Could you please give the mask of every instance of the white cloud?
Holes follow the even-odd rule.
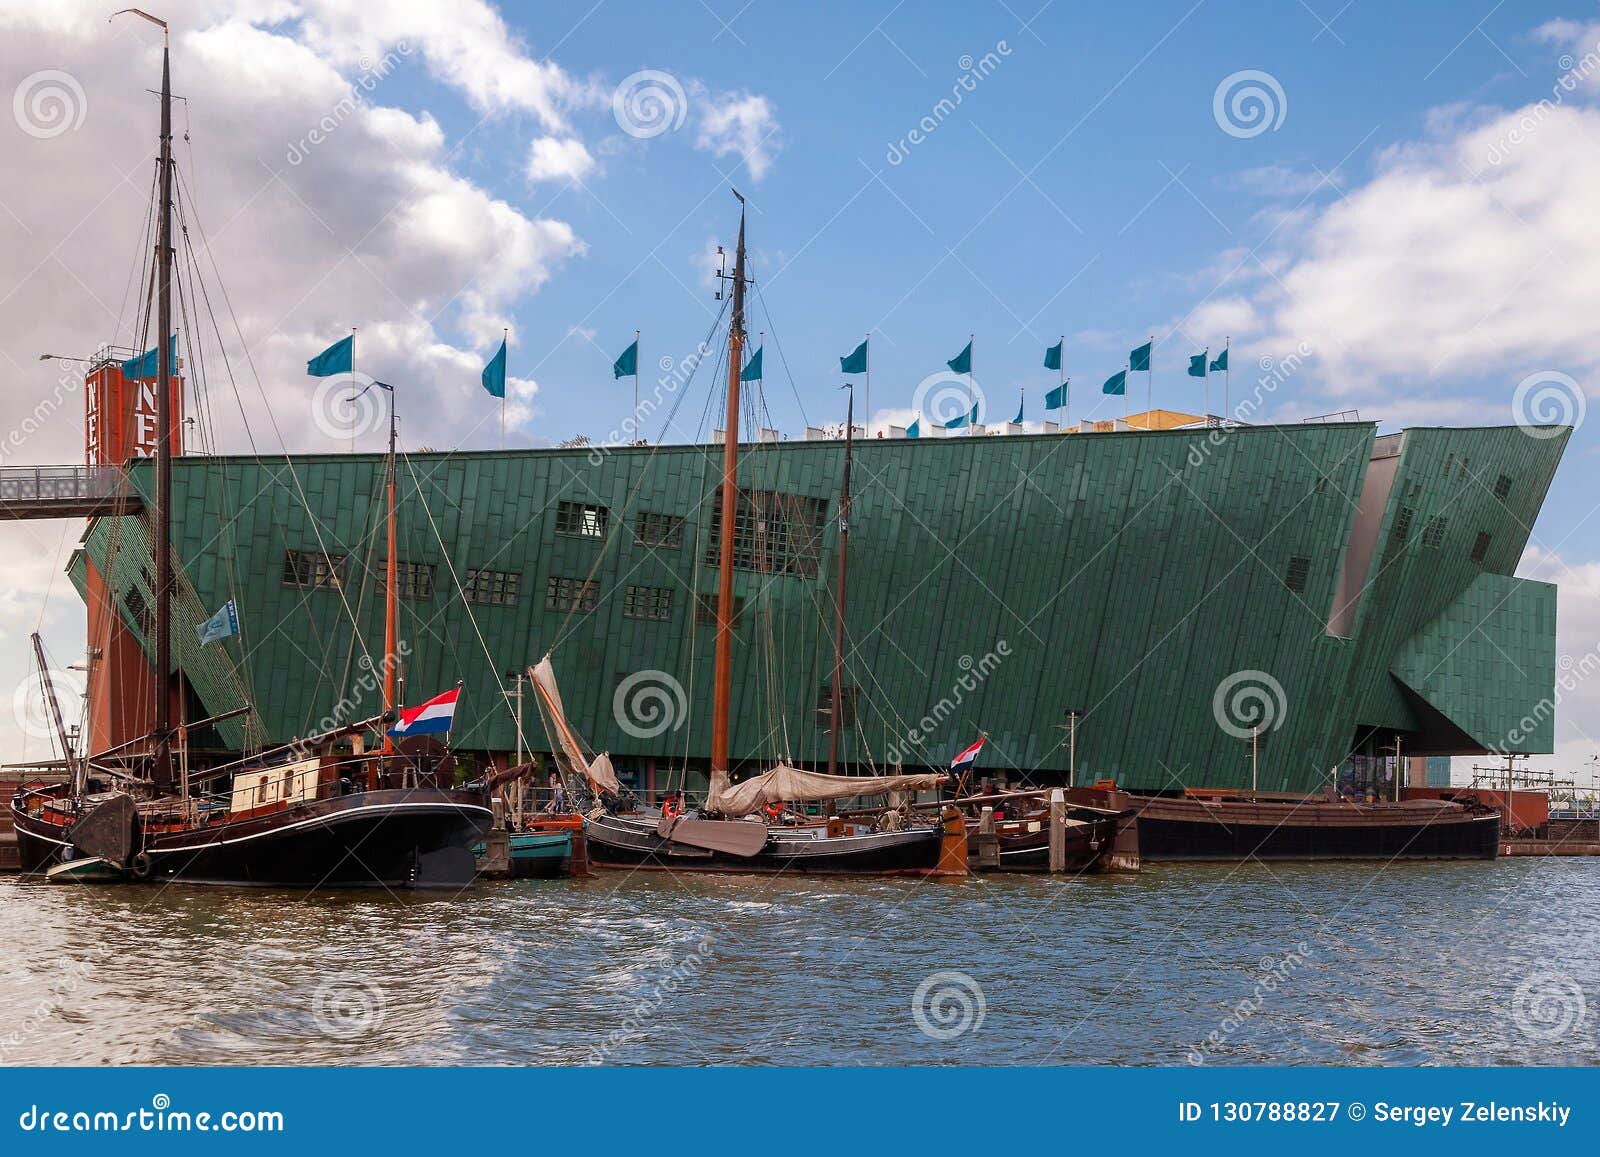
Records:
[[[557,180],[567,181],[582,180],[595,168],[595,161],[581,140],[570,138],[543,137],[535,140],[531,148],[526,169],[527,176],[534,182]]]
[[[760,181],[771,167],[777,150],[778,124],[773,106],[766,97],[743,91],[713,94],[696,84],[693,103],[698,115],[696,146],[718,157],[735,156],[745,165],[753,180]]]

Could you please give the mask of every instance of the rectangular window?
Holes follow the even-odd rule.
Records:
[[[1428,520],[1424,528],[1422,541],[1424,547],[1431,549],[1438,549],[1443,543],[1447,526],[1447,518],[1442,515],[1435,515]]]
[[[717,620],[718,594],[696,595],[695,619],[696,623],[715,625]],[[745,601],[744,596],[735,596],[733,604],[732,625],[736,630],[739,626]]]
[[[733,553],[735,567],[767,574],[785,574],[813,578],[817,572],[821,541],[830,504],[825,500],[771,491],[741,491],[736,515]],[[714,498],[710,539],[705,558],[706,564],[714,566],[719,562],[722,519],[720,488]]]
[[[1491,542],[1491,536],[1486,532],[1479,532],[1470,553],[1471,561],[1478,564],[1483,562],[1490,548]]]
[[[320,551],[292,550],[286,551],[283,568],[282,579],[284,584],[298,587],[337,588],[342,585],[348,558],[343,555],[330,555]]]
[[[483,569],[470,569],[465,573],[464,594],[468,602],[486,605],[513,606],[517,604],[520,592],[520,573]]]
[[[547,581],[545,606],[547,610],[563,612],[574,610],[586,613],[592,611],[597,604],[598,586],[597,581],[551,576]]]
[[[1509,475],[1501,474],[1497,480],[1494,489],[1494,494],[1496,498],[1503,501],[1508,497],[1514,480]]]
[[[128,616],[148,641],[154,637],[154,616],[141,590],[137,587],[130,587],[125,595],[124,602]]]
[[[823,684],[819,689],[816,709],[817,723],[820,728],[827,729],[831,727],[832,715],[832,684]],[[840,688],[841,728],[848,728],[854,726],[856,719],[856,688],[847,686]]]
[[[1402,553],[1408,539],[1410,526],[1415,513],[1409,506],[1401,506],[1396,513],[1385,552],[1384,560],[1385,566]]]
[[[679,516],[649,512],[639,514],[635,523],[634,539],[637,544],[668,549],[680,549],[683,539],[684,519]]]
[[[435,567],[430,564],[396,561],[396,586],[398,597],[415,600],[431,599],[434,594],[434,581]],[[380,593],[387,593],[387,560],[381,560],[377,563],[378,573],[377,587]]]
[[[1284,582],[1287,589],[1296,593],[1305,593],[1309,574],[1310,558],[1302,556],[1294,556],[1290,558]]]
[[[556,533],[564,535],[591,538],[604,538],[609,520],[609,512],[606,506],[575,502],[563,501],[558,503],[556,518]]]
[[[670,588],[636,585],[625,588],[623,611],[624,617],[660,621],[670,620],[673,593]]]

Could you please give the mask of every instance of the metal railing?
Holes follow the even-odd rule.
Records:
[[[97,465],[0,467],[0,504],[10,516],[43,515],[54,513],[97,513],[134,508],[139,505],[140,497],[123,468]]]

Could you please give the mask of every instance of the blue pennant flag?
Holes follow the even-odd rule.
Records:
[[[972,343],[970,339],[965,348],[954,358],[946,362],[949,370],[958,374],[970,374],[972,370]]]
[[[1149,371],[1153,341],[1147,343],[1130,351],[1128,370],[1133,371]]]
[[[1126,384],[1127,370],[1122,370],[1106,380],[1103,386],[1103,393],[1107,395],[1124,395],[1126,391]]]
[[[484,388],[492,397],[504,399],[506,392],[506,373],[507,345],[504,339],[497,352],[486,365],[482,373],[482,383]]]
[[[202,646],[239,634],[239,624],[235,600],[231,598],[212,617],[195,627],[199,641]]]
[[[354,336],[352,333],[330,346],[307,363],[307,376],[324,377],[351,373],[353,364],[353,346]]]
[[[920,438],[920,415],[907,427],[905,436],[909,439]]]
[[[638,349],[638,338],[630,344],[616,360],[613,367],[615,380],[625,376],[633,376],[637,374]]]
[[[1064,340],[1045,350],[1044,368],[1054,370],[1061,370]]]
[[[1019,407],[1018,412],[1013,424],[1022,425],[1024,421],[1024,416],[1025,396],[1019,392]]]
[[[153,348],[145,353],[123,362],[121,368],[123,376],[130,380],[145,380],[158,378],[159,372],[159,348]],[[169,335],[168,358],[169,372],[175,372],[177,356],[176,335]]]
[[[1228,350],[1226,347],[1217,357],[1212,360],[1209,369],[1214,372],[1223,371],[1228,371]]]
[[[1199,355],[1191,355],[1188,371],[1189,376],[1205,378],[1206,374],[1207,355],[1203,353]]]
[[[851,354],[840,357],[841,373],[865,373],[868,368],[868,362],[869,340],[864,340]]]
[[[943,424],[944,429],[959,429],[977,425],[979,408],[975,401],[970,414],[960,415]]]
[[[1066,383],[1052,389],[1045,395],[1045,405],[1047,410],[1062,409],[1066,404],[1068,387]]]
[[[758,347],[742,371],[740,377],[741,382],[750,382],[762,379],[762,365],[763,347]]]

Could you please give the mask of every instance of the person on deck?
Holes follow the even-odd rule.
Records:
[[[548,781],[551,792],[551,800],[544,811],[550,814],[565,814],[569,809],[563,783],[558,774],[553,772],[548,776]]]

